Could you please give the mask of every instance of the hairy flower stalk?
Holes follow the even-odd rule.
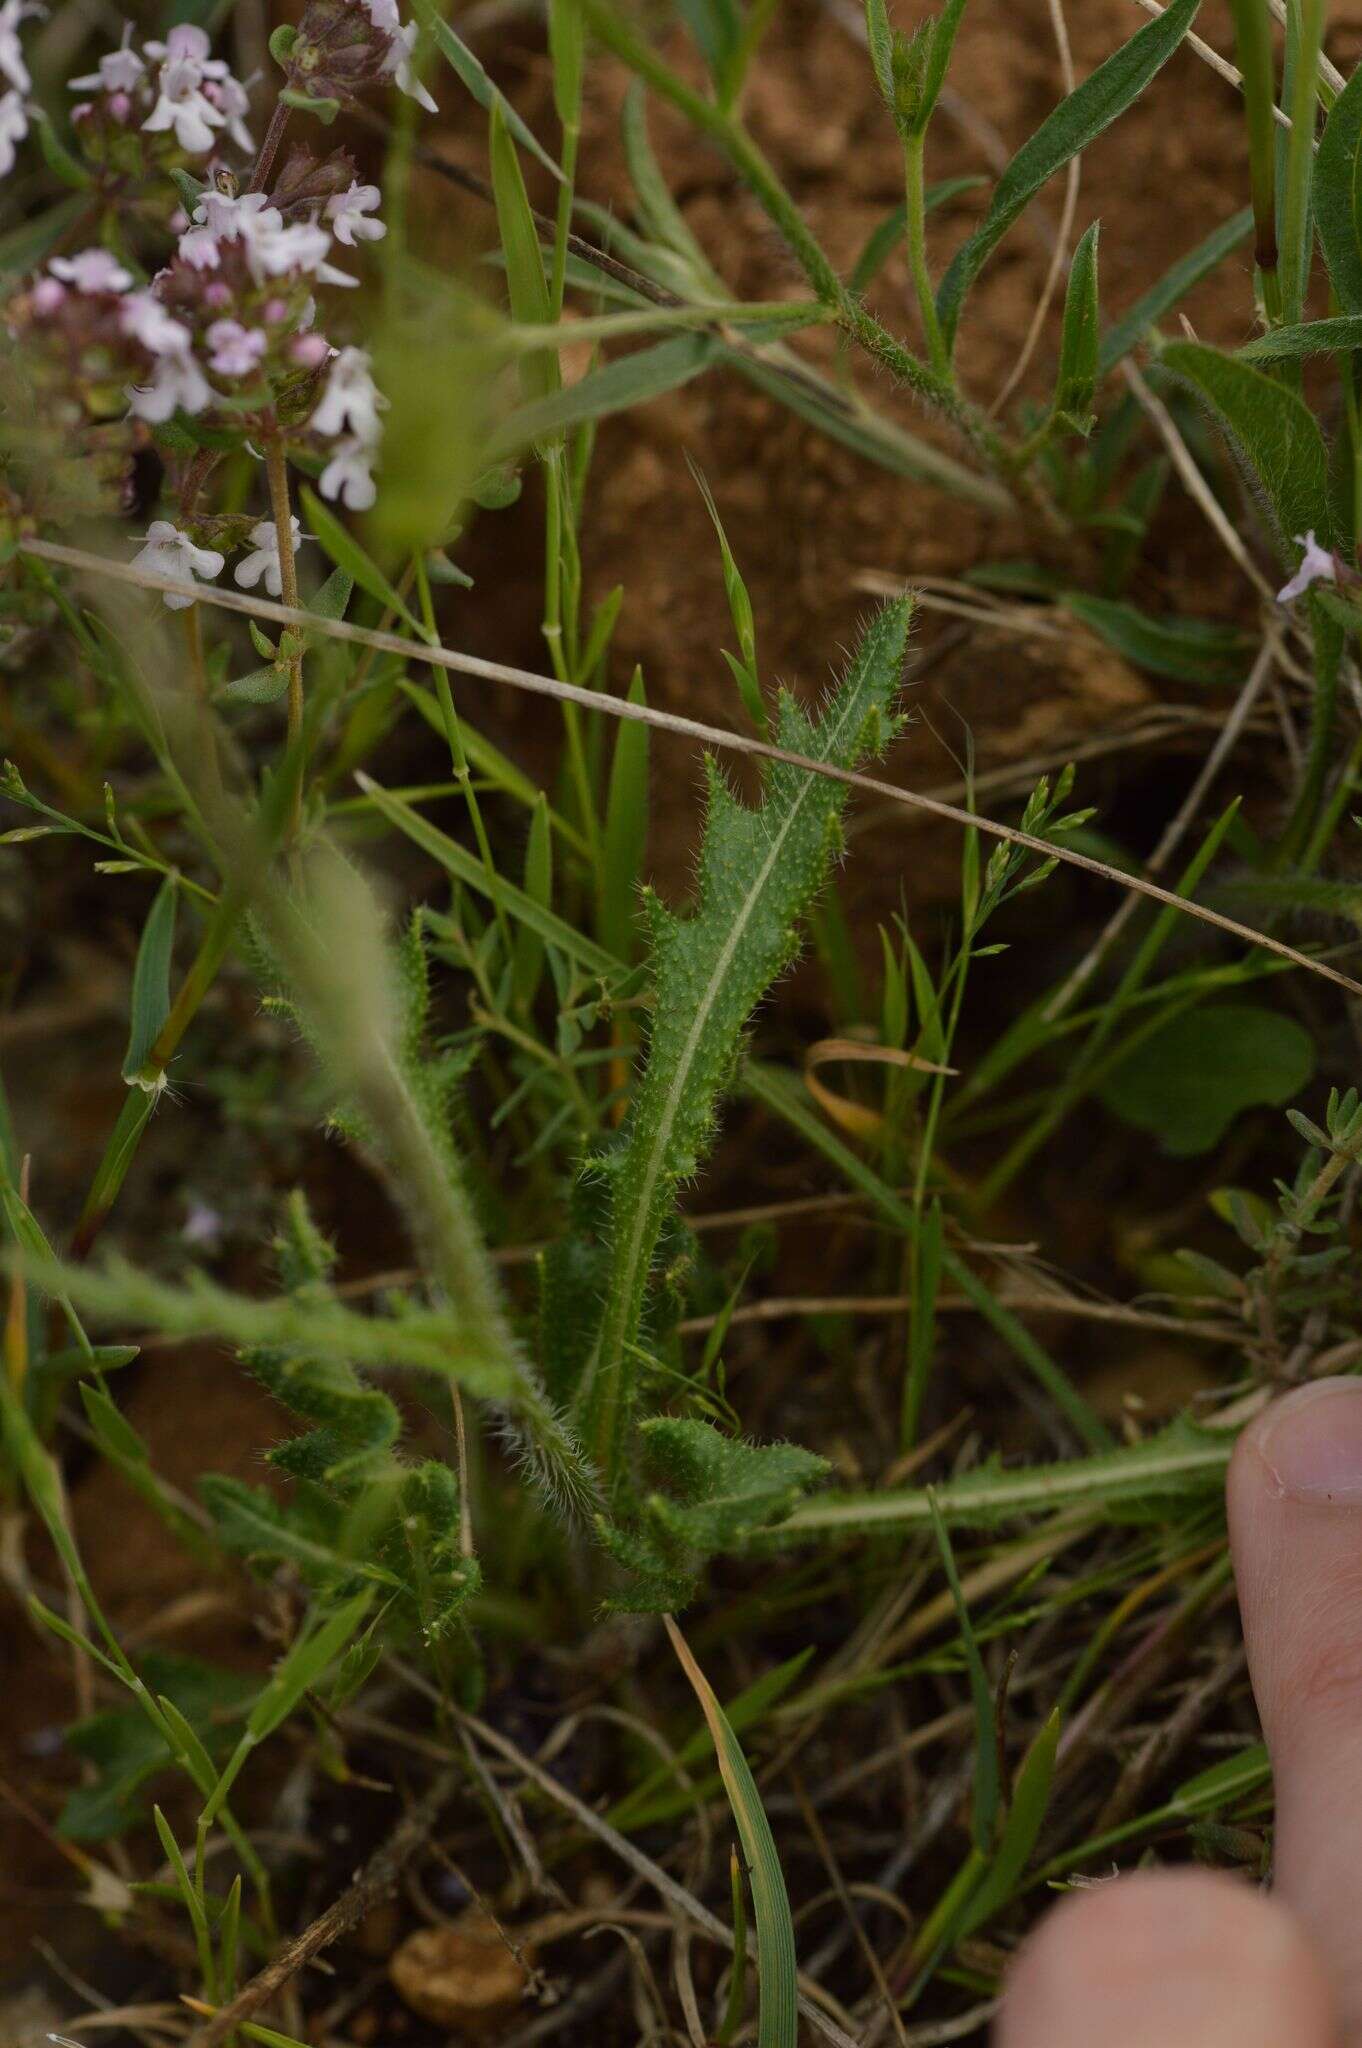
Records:
[[[548,1399],[508,1319],[496,1273],[465,1188],[462,1166],[447,1128],[421,1097],[421,1078],[389,1005],[394,971],[372,899],[352,870],[325,850],[309,863],[305,898],[297,900],[272,884],[262,895],[262,919],[309,1036],[342,1095],[358,1113],[360,1132],[377,1155],[404,1214],[428,1284],[447,1300],[465,1350],[506,1370],[513,1391],[507,1406],[510,1428],[537,1486],[575,1517],[588,1517],[600,1503],[596,1479],[570,1427]]]
[[[279,593],[282,603],[296,608],[299,602],[294,547],[294,522],[291,508],[285,455],[282,440],[276,428],[265,439],[265,457],[279,573]],[[287,744],[293,758],[289,837],[295,837],[301,820],[304,767],[301,754],[304,708],[301,644],[296,646],[288,659]]]

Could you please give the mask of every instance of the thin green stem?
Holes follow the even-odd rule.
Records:
[[[1242,86],[1248,143],[1251,198],[1255,225],[1255,257],[1268,321],[1275,326],[1281,321],[1281,294],[1276,226],[1276,178],[1277,134],[1275,118],[1275,69],[1271,31],[1266,0],[1230,0]]]
[[[618,57],[722,148],[787,242],[817,296],[832,310],[839,324],[872,358],[958,427],[993,471],[1009,476],[1006,446],[986,419],[957,391],[952,378],[924,362],[883,327],[844,283],[774,169],[738,117],[703,97],[673,73],[603,0],[584,0],[588,20],[595,33]]]
[[[1288,325],[1300,321],[1309,277],[1311,246],[1311,194],[1319,78],[1319,62],[1328,0],[1299,0],[1295,11],[1297,28],[1289,90],[1291,128],[1286,145],[1286,158],[1279,240],[1282,275],[1281,317]]]

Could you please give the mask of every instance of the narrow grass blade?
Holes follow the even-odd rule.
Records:
[[[401,619],[422,641],[430,637],[425,627],[416,620],[383,572],[345,527],[308,486],[303,485],[299,492],[308,525],[333,563],[371,596]]]
[[[166,877],[151,905],[138,949],[132,982],[130,1038],[122,1069],[122,1079],[130,1085],[145,1085],[158,1089],[165,1084],[164,1069],[157,1069],[143,1084],[143,1068],[170,1011],[170,975],[174,941],[177,899],[177,877],[173,872]]]
[[[671,1615],[663,1616],[671,1642],[707,1720],[746,1862],[752,1891],[759,1987],[758,2048],[796,2048],[798,2036],[798,1997],[795,1943],[787,1889],[771,1831],[747,1761],[715,1695]]]
[[[938,315],[948,344],[953,340],[964,298],[994,249],[1047,180],[1098,137],[1141,93],[1178,47],[1196,15],[1199,0],[1172,0],[1170,4],[1074,90],[1021,147],[998,182],[985,221],[958,252],[947,271],[938,294]]]
[[[1362,314],[1362,68],[1356,69],[1333,105],[1320,140],[1314,179],[1314,207],[1317,227],[1334,293],[1345,314]]]
[[[1147,333],[1190,289],[1240,246],[1253,228],[1252,207],[1247,207],[1234,214],[1168,270],[1110,328],[1101,343],[1098,358],[1098,378],[1107,376]]]

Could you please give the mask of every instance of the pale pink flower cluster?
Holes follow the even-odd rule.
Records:
[[[372,472],[382,434],[381,412],[388,404],[373,381],[368,352],[356,347],[345,347],[333,357],[325,387],[309,423],[311,430],[337,442],[318,484],[324,496],[338,500],[353,510],[365,510],[375,502],[376,488]]]
[[[224,60],[213,57],[208,33],[194,23],[172,27],[164,38],[145,41],[140,52],[131,47],[131,29],[126,27],[120,48],[103,56],[95,71],[70,80],[70,90],[96,96],[113,122],[124,128],[134,123],[150,135],[171,134],[180,150],[190,156],[203,156],[216,148],[223,134],[245,155],[255,148],[247,122],[249,99],[245,86],[236,78]],[[74,111],[78,121],[94,111],[95,101],[87,98]]]

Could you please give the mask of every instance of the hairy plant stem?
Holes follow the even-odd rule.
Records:
[[[292,108],[280,97],[276,101],[270,120],[247,185],[246,190],[253,192],[262,190],[271,172],[291,116]]]
[[[905,138],[904,143],[905,203],[906,207],[905,236],[909,263],[932,368],[938,376],[950,377],[949,359],[936,310],[935,297],[926,256],[924,164],[925,131]]]
[[[262,912],[273,947],[296,994],[311,1035],[342,1095],[358,1108],[408,1226],[427,1280],[449,1304],[467,1347],[503,1369],[511,1390],[507,1406],[527,1458],[545,1491],[552,1491],[563,1509],[585,1518],[600,1506],[599,1487],[573,1436],[550,1402],[512,1327],[491,1257],[476,1218],[453,1143],[435,1138],[387,1027],[373,1017],[368,986],[358,988],[352,960],[339,958],[333,934],[305,913],[299,900],[276,885],[263,892]],[[332,888],[324,860],[313,871],[322,886],[313,892],[317,905],[361,934],[367,912],[361,900]]]
[[[276,425],[271,427],[264,439],[265,463],[280,566],[281,602],[295,609],[299,603],[295,556],[293,544],[291,508],[284,443]],[[301,822],[305,765],[301,754],[304,708],[302,669],[303,659],[301,645],[288,661],[287,742],[292,762],[293,790],[286,841],[295,838]]]

